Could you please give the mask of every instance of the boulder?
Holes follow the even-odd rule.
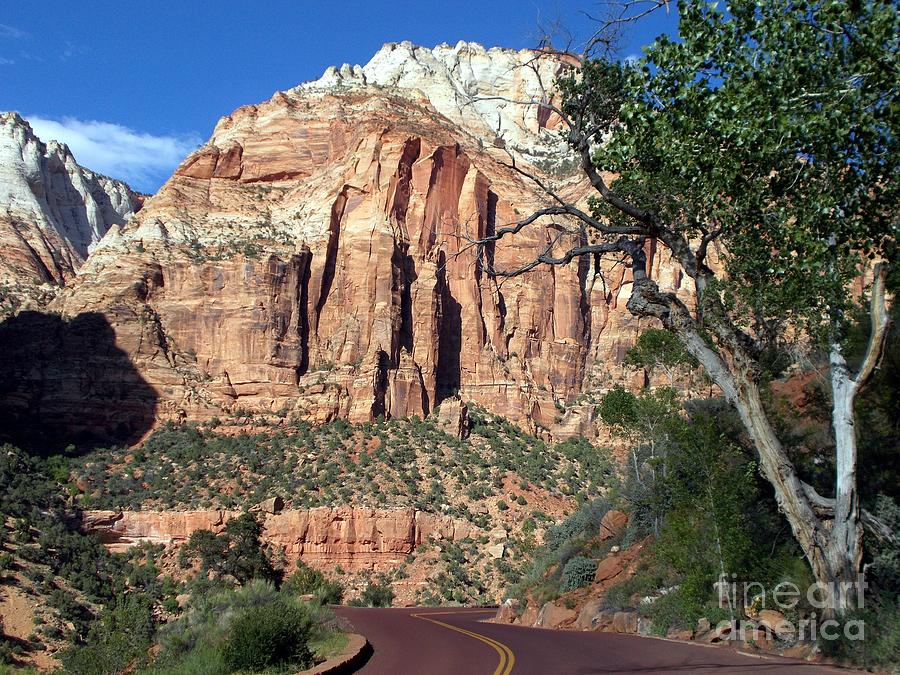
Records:
[[[278,496],[275,496],[265,500],[258,505],[256,510],[269,514],[276,514],[280,512],[284,509],[285,503],[282,497]]]
[[[499,607],[494,620],[499,623],[512,624],[518,616],[521,608],[521,605],[518,599],[510,598],[502,603]]]
[[[501,543],[498,543],[487,548],[487,553],[494,559],[500,559],[504,557],[505,551],[505,545]]]
[[[763,609],[758,612],[757,620],[759,624],[775,634],[778,638],[783,639],[789,638],[794,632],[794,627],[786,618],[782,613],[775,610]]]
[[[546,602],[542,608],[534,625],[537,627],[556,628],[570,621],[576,617],[576,613],[574,609],[568,609],[551,602]]]
[[[687,641],[691,640],[693,636],[693,631],[686,629],[677,629],[673,628],[668,631],[666,637],[669,639]]]
[[[617,535],[628,523],[628,515],[622,511],[616,510],[610,510],[602,517],[600,525],[600,540],[603,541],[610,539]]]
[[[710,632],[711,628],[711,624],[708,618],[703,617],[698,620],[695,632],[696,636],[701,636],[706,634]]]
[[[520,616],[518,622],[519,625],[528,626],[535,626],[538,619],[538,610],[532,601],[524,610]]]
[[[616,633],[631,634],[637,633],[638,629],[638,614],[635,612],[617,611],[613,616],[611,626],[611,630]]]
[[[601,629],[604,625],[608,625],[612,620],[612,612],[605,609],[605,601],[601,598],[592,598],[582,607],[574,624],[575,627],[580,630],[594,630]]]
[[[443,401],[435,412],[437,425],[450,434],[462,439],[468,437],[470,428],[470,423],[468,415],[468,408],[462,400],[458,397],[454,396]]]
[[[745,646],[760,649],[766,651],[771,650],[774,645],[771,633],[763,628],[751,627],[742,631],[741,636],[743,639]]]
[[[492,541],[499,542],[504,541],[508,539],[508,533],[506,529],[502,528],[498,528],[491,531],[488,536]]]
[[[711,643],[717,643],[732,640],[736,627],[734,622],[726,620],[723,620],[712,630],[705,635],[704,641]]]
[[[646,636],[650,636],[655,635],[653,628],[653,621],[648,617],[640,616],[638,617],[637,634],[639,635]]]
[[[609,581],[619,576],[624,570],[627,562],[624,558],[617,555],[612,555],[605,558],[599,562],[596,570],[594,579],[595,583],[601,583]]]

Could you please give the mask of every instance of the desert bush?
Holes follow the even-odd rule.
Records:
[[[823,654],[829,657],[850,662],[865,668],[874,670],[887,669],[886,672],[895,672],[900,660],[900,608],[894,603],[886,602],[881,598],[869,600],[866,607],[854,610],[838,620],[840,624],[833,632],[834,639],[826,639],[821,636],[817,643]],[[855,621],[864,627],[864,639],[848,639],[845,633],[844,626],[847,621]],[[858,634],[858,628],[851,628],[850,635]]]
[[[592,559],[580,556],[575,556],[567,561],[563,569],[561,590],[568,591],[586,586],[592,582],[597,568],[597,561]]]
[[[315,600],[320,604],[339,604],[343,597],[343,588],[339,582],[328,580],[321,571],[313,569],[298,559],[297,570],[284,582],[283,589],[288,592],[297,595],[313,595]]]
[[[301,669],[291,659],[298,659],[296,663],[308,663],[309,643],[327,644],[337,629],[336,619],[328,608],[300,602],[293,594],[284,589],[280,591],[269,581],[255,580],[237,589],[194,591],[189,609],[178,619],[160,628],[158,639],[161,649],[157,660],[140,675],[179,675],[186,673],[205,675],[225,675],[233,671],[237,662],[289,663],[292,670]],[[301,644],[286,636],[286,632],[304,638]],[[246,632],[246,638],[238,636]]]
[[[233,671],[258,671],[273,666],[290,665],[301,670],[312,666],[312,654],[309,648],[312,621],[300,605],[279,597],[273,602],[246,610],[233,621],[229,634],[222,648],[224,662]]]
[[[389,583],[378,583],[370,580],[367,584],[360,597],[356,603],[351,603],[359,606],[376,607],[390,607],[394,599],[394,593]]]
[[[262,547],[261,538],[262,526],[254,514],[244,513],[226,523],[224,532],[217,535],[208,530],[195,530],[179,552],[179,563],[187,568],[192,560],[199,558],[202,572],[214,572],[219,578],[232,578],[239,584],[243,585],[254,579],[263,579],[280,583],[282,573],[276,569]]]
[[[67,672],[76,675],[113,675],[131,670],[135,663],[145,660],[155,631],[151,599],[141,593],[118,596],[103,612],[99,620],[92,625],[84,645],[72,647],[61,654],[61,660]]]

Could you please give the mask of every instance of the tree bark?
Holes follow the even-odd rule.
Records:
[[[700,363],[736,410],[759,456],[761,472],[774,488],[776,499],[806,557],[828,603],[826,614],[842,613],[856,606],[862,547],[862,527],[856,480],[857,457],[853,405],[863,377],[869,378],[881,353],[888,323],[884,303],[883,269],[873,287],[873,332],[866,358],[857,378],[852,377],[838,345],[832,347],[833,422],[837,453],[836,495],[834,501],[821,498],[800,479],[765,411],[753,368],[755,361],[746,354],[738,341],[732,341],[727,359],[703,337],[693,316],[674,295],[660,292],[656,284],[639,268],[642,261],[638,258],[628,308],[634,315],[655,317],[679,336],[686,348]],[[718,334],[727,338],[727,326],[719,326]],[[707,316],[708,322],[715,322],[715,316]],[[831,523],[822,519],[831,516]]]
[[[839,613],[853,608],[854,596],[848,592],[857,580],[862,557],[862,533],[857,485],[857,444],[853,410],[857,388],[848,368],[840,343],[836,342],[831,345],[829,357],[832,398],[832,423],[836,448],[835,481],[835,498],[831,534],[827,551],[828,562],[834,579],[834,606]]]
[[[862,557],[862,522],[857,482],[857,440],[854,408],[857,395],[874,373],[882,355],[890,319],[885,306],[886,267],[883,263],[875,267],[870,305],[871,334],[863,361],[857,375],[853,376],[846,361],[841,343],[836,340],[830,345],[829,356],[830,378],[832,394],[832,424],[836,449],[835,498],[833,504],[833,517],[827,552],[828,563],[835,583],[832,588],[836,612],[844,612],[853,608],[857,601],[856,590]]]

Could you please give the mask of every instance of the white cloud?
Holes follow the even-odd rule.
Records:
[[[202,142],[197,134],[181,135],[155,135],[139,132],[118,124],[92,120],[83,120],[67,117],[57,120],[31,115],[28,120],[37,136],[46,142],[52,139],[67,144],[79,163],[89,169],[127,182],[136,189],[153,193],[185,157]]]
[[[0,38],[17,39],[22,39],[31,37],[29,33],[10,25],[4,24],[0,24]]]
[[[10,59],[5,58],[1,56],[0,57],[0,65],[10,65],[15,64],[15,61]]]
[[[88,50],[81,46],[75,44],[69,41],[66,41],[62,50],[60,51],[59,56],[60,61],[65,62],[74,56],[86,54]]]

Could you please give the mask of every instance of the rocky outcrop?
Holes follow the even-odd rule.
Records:
[[[542,606],[534,625],[536,627],[557,628],[564,624],[570,623],[578,615],[575,611],[559,605],[553,602],[547,602]]]
[[[540,59],[537,71],[529,66],[536,53],[486,49],[466,44],[425,50],[406,44],[386,46],[365,68],[344,68],[221,119],[209,143],[186,159],[165,186],[127,223],[114,226],[51,309],[68,318],[89,312],[107,315],[117,343],[156,394],[158,419],[202,419],[243,409],[295,415],[313,422],[427,414],[455,395],[519,422],[532,431],[547,429],[561,436],[591,432],[592,405],[578,403],[579,395],[623,376],[617,365],[642,326],[623,308],[630,284],[628,271],[588,258],[501,282],[480,270],[471,240],[513,223],[547,203],[545,194],[508,165],[511,155],[535,162],[543,151],[563,161],[551,117],[539,108],[548,79],[570,65],[554,58]],[[558,234],[535,226],[484,252],[498,268],[515,268],[542,252]],[[559,166],[532,167],[572,199],[586,194],[576,178],[559,177]],[[688,296],[653,248],[653,274],[666,287]],[[72,399],[53,401],[73,415],[82,410],[91,391],[72,387]],[[16,390],[44,391],[40,367],[25,373]],[[560,248],[579,239],[575,234],[560,237]]]
[[[529,162],[558,168],[566,163],[566,146],[560,135],[555,132],[562,120],[545,104],[550,103],[556,79],[564,70],[575,65],[575,61],[559,57],[538,59],[535,50],[487,49],[476,43],[461,41],[454,45],[442,44],[430,49],[406,42],[385,44],[365,66],[346,64],[329,68],[319,80],[303,84],[300,88],[307,90],[332,90],[336,88],[354,88],[383,87],[412,96],[423,96],[442,115],[487,143],[504,149]]]
[[[601,520],[598,537],[598,541],[605,541],[613,538],[622,532],[627,525],[629,518],[627,513],[615,509],[611,509],[605,513]]]
[[[497,614],[494,619],[495,622],[509,624],[513,623],[517,618],[521,610],[521,604],[519,600],[514,598],[507,598],[499,605]]]
[[[28,123],[16,113],[0,113],[0,247],[0,284],[7,286],[17,284],[62,284],[73,277],[92,249],[112,225],[121,225],[139,209],[143,199],[125,184],[79,166],[67,146],[52,140],[45,143],[36,137]]]
[[[458,541],[474,534],[473,528],[468,522],[412,509],[375,509],[342,507],[284,511],[264,515],[262,540],[271,547],[282,550],[288,560],[300,559],[313,566],[333,568],[337,564],[349,571],[372,570],[389,570],[399,564],[420,545],[430,541]],[[142,542],[169,545],[179,545],[188,539],[193,531],[204,529],[220,533],[229,519],[241,515],[238,511],[213,510],[181,512],[161,511],[88,511],[83,514],[82,527],[85,532],[96,534],[107,547],[115,551],[122,551]]]
[[[457,397],[452,397],[443,401],[440,406],[435,412],[436,420],[437,424],[448,433],[462,439],[468,437],[470,429],[471,423],[468,416],[468,408],[462,400]]]

